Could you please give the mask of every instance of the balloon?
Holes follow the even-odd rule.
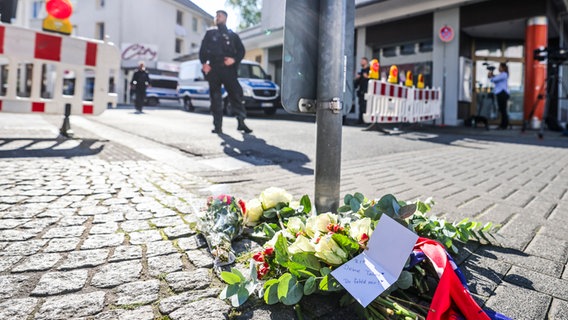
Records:
[[[46,9],[49,14],[54,17],[58,19],[66,19],[71,15],[72,11],[72,5],[70,1],[68,0],[48,0],[46,4]]]

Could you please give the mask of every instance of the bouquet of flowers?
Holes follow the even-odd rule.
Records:
[[[191,227],[204,235],[210,250],[215,258],[215,266],[217,267],[233,263],[236,259],[231,245],[233,240],[243,232],[243,216],[246,211],[245,202],[232,196],[222,194],[216,197],[208,197],[207,206],[205,211],[199,213],[196,219],[190,223]]]
[[[269,188],[261,193],[259,197],[248,201],[244,213],[244,221],[247,226],[255,226],[249,236],[264,244],[262,250],[240,256],[237,261],[248,261],[249,271],[246,275],[237,268],[221,272],[220,276],[227,284],[221,294],[221,298],[229,299],[234,307],[241,306],[252,296],[260,298],[267,304],[282,303],[286,305],[295,305],[306,295],[345,290],[333,277],[330,272],[364,251],[381,216],[385,213],[421,236],[421,242],[416,247],[398,281],[364,309],[346,292],[341,303],[354,307],[365,319],[425,319],[430,310],[422,298],[432,294],[430,287],[434,278],[447,284],[449,277],[436,274],[437,266],[433,268],[426,262],[434,253],[440,256],[440,251],[430,249],[434,246],[431,239],[447,254],[443,245],[454,252],[458,250],[453,241],[466,242],[472,239],[486,242],[496,227],[491,224],[484,225],[466,219],[456,223],[450,223],[435,217],[429,217],[425,214],[431,209],[432,201],[406,203],[398,200],[392,195],[386,195],[378,199],[368,199],[359,193],[344,196],[344,205],[335,213],[328,212],[317,215],[312,211],[310,198],[304,195],[298,202],[292,200],[292,196],[283,189]],[[467,301],[474,308],[479,308],[472,299]],[[435,261],[445,260],[436,256]]]

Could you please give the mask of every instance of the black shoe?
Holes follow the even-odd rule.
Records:
[[[211,131],[211,132],[215,134],[221,134],[223,133],[221,128],[216,128]]]
[[[252,129],[248,128],[244,122],[244,119],[237,119],[238,121],[238,125],[237,130],[242,131],[245,133],[251,133],[253,132]]]

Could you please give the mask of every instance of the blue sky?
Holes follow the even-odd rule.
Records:
[[[227,26],[231,29],[236,30],[239,23],[239,15],[238,11],[236,11],[231,7],[226,4],[226,0],[190,0],[194,3],[210,14],[214,17],[217,10],[222,9],[227,11],[228,15]]]

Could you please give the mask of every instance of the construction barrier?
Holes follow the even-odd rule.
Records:
[[[366,113],[362,115],[364,123],[412,123],[437,119],[441,117],[441,89],[420,89],[413,87],[408,87],[379,80],[369,80],[368,89],[365,99],[367,100],[367,104]]]
[[[81,114],[98,115],[111,106],[116,106],[117,96],[115,90],[120,64],[120,53],[116,46],[108,42],[43,32],[16,26],[0,24],[0,112],[65,114],[65,105],[71,105],[71,114]]]

